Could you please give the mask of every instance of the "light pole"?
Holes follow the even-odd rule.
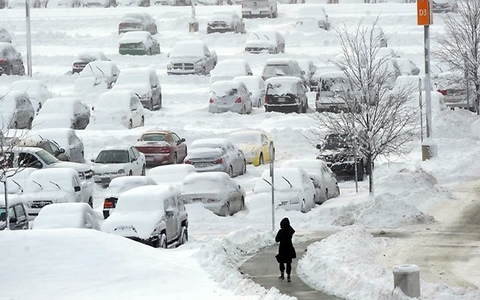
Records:
[[[26,12],[26,28],[27,48],[27,73],[29,77],[32,77],[32,67],[31,46],[31,38],[30,17],[30,0],[25,0]]]

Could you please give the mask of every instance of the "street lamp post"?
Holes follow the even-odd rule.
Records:
[[[32,67],[31,46],[31,38],[30,17],[30,0],[25,0],[26,12],[26,28],[27,48],[27,73],[29,77],[32,77]]]

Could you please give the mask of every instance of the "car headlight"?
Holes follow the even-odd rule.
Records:
[[[124,174],[125,172],[125,170],[123,169],[119,169],[118,172],[118,174]]]

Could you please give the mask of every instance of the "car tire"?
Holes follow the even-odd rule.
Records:
[[[242,196],[240,207],[240,211],[243,211],[245,208],[245,200]]]
[[[32,126],[33,120],[34,119],[30,118],[27,125],[27,129],[32,129]]]
[[[162,107],[162,94],[160,94],[159,97],[158,105],[157,110],[160,110]]]
[[[154,103],[153,98],[151,98],[149,104],[149,110],[152,111],[154,110]]]
[[[14,122],[13,126],[14,124],[14,129],[18,129],[18,124],[19,123],[15,122]]]
[[[260,153],[259,160],[259,164],[257,165],[263,165],[264,164],[264,160],[263,153]]]
[[[222,215],[226,216],[224,217],[231,216],[230,206],[230,202],[226,202],[228,203],[226,204],[224,210],[224,214]]]
[[[128,129],[132,129],[133,128],[133,124],[132,120],[129,120],[129,122]]]
[[[145,120],[143,116],[142,117],[140,126],[145,126]]]
[[[128,174],[128,176],[133,176],[133,173],[131,169]]]
[[[178,162],[178,158],[177,153],[175,153],[173,159],[172,164],[177,164]]]
[[[329,196],[328,187],[325,191],[325,201],[329,199]]]
[[[228,171],[228,175],[232,178],[234,177],[233,168],[234,167],[230,166]]]
[[[93,200],[91,196],[88,200],[88,204],[92,209],[93,207]]]
[[[143,165],[141,173],[141,176],[146,176],[146,165]]]
[[[247,170],[246,164],[247,165],[246,161],[244,160],[243,164],[242,173],[241,172],[242,175],[246,174]]]
[[[178,245],[183,245],[188,242],[188,228],[186,226],[182,226],[180,235],[178,241]]]
[[[306,206],[305,199],[303,199],[302,202],[301,206],[301,210],[299,210],[303,213],[307,212],[306,211]]]
[[[337,187],[337,197],[340,196],[340,189],[337,185],[336,189]]]

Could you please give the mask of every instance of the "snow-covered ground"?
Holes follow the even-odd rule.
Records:
[[[249,255],[266,246],[274,244],[270,203],[251,202],[250,197],[254,183],[268,166],[248,167],[247,174],[234,179],[247,190],[247,210],[227,218],[216,216],[198,204],[188,205],[190,243],[175,249],[156,249],[119,237],[99,232],[71,230],[0,232],[0,299],[174,299],[290,299],[275,289],[265,290],[238,272],[238,268]],[[191,8],[186,7],[42,9],[31,9],[33,77],[44,80],[55,95],[70,95],[73,91],[73,83],[77,76],[68,74],[77,54],[86,50],[101,50],[122,69],[133,66],[148,66],[156,68],[162,87],[164,106],[160,111],[146,113],[146,127],[129,130],[87,130],[78,132],[85,145],[86,159],[92,158],[106,145],[133,144],[145,129],[164,128],[175,131],[190,144],[195,139],[214,136],[221,137],[234,130],[244,128],[262,128],[272,136],[276,144],[278,162],[292,158],[312,158],[316,156],[315,141],[309,139],[315,121],[311,114],[294,114],[266,113],[257,107],[251,115],[223,114],[208,114],[209,77],[199,76],[166,76],[167,54],[176,41],[196,38],[206,41],[210,48],[216,50],[220,60],[231,58],[246,58],[255,74],[260,74],[264,62],[270,55],[251,55],[242,51],[247,35],[229,34],[205,34],[206,20],[213,10],[234,9],[240,13],[240,5],[229,7],[197,6],[196,13],[200,26],[199,33],[188,33]],[[307,213],[275,210],[276,230],[280,219],[286,216],[297,231],[294,242],[313,240],[327,232],[337,232],[321,242],[312,244],[304,257],[300,259],[297,272],[301,278],[311,286],[347,299],[403,299],[398,291],[393,292],[392,265],[400,262],[379,258],[381,253],[395,254],[399,242],[385,238],[374,238],[371,232],[382,230],[425,230],[452,219],[456,214],[447,214],[442,207],[455,207],[456,212],[467,205],[449,189],[479,179],[480,122],[476,116],[466,111],[438,110],[438,95],[434,93],[433,136],[438,146],[438,156],[422,163],[420,136],[412,144],[411,152],[405,156],[377,162],[374,176],[375,197],[367,194],[367,181],[361,182],[357,194],[354,182],[340,182],[341,197],[330,200]],[[361,1],[343,1],[337,5],[327,5],[326,9],[333,26],[354,26],[360,19],[369,24],[379,17],[378,24],[390,38],[389,45],[397,49],[423,69],[423,28],[416,25],[416,4],[365,4]],[[310,58],[317,64],[339,55],[339,44],[334,31],[327,32],[295,27],[295,16],[299,6],[280,4],[278,19],[245,19],[247,31],[259,29],[277,29],[285,35],[287,52],[279,57]],[[117,26],[122,15],[133,10],[147,10],[157,21],[162,54],[150,57],[119,56]],[[455,273],[475,288],[449,285],[441,280],[422,281],[422,294],[425,299],[480,299],[480,275],[471,271],[478,259],[455,267]],[[14,43],[26,58],[25,12],[20,9],[0,10],[0,25],[14,32]],[[431,28],[432,37],[442,33],[441,16],[435,16],[435,23]],[[101,210],[102,189],[96,188],[95,209]],[[19,78],[0,76],[0,83],[3,88]],[[90,97],[85,100],[93,106],[95,99]],[[435,216],[437,211],[444,211],[440,219]]]

